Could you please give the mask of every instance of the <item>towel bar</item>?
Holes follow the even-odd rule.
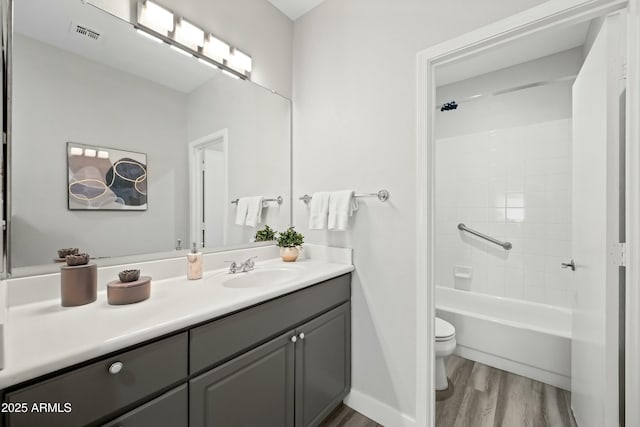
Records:
[[[283,199],[282,196],[278,196],[275,198],[264,198],[263,200],[263,204],[267,203],[268,202],[277,202],[278,205],[281,205],[283,203]],[[238,198],[236,199],[231,201],[230,203],[233,204],[237,204],[239,200]]]
[[[357,198],[366,197],[377,197],[379,201],[384,202],[388,200],[390,196],[389,192],[386,190],[379,190],[378,192],[372,193],[357,193],[353,196]],[[306,194],[298,198],[308,204],[312,200],[312,196]]]

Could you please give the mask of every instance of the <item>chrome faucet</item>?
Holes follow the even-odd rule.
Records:
[[[254,256],[241,263],[240,268],[242,273],[243,272],[247,272],[252,270],[255,268],[255,264],[254,259],[258,258],[256,257],[258,256]]]
[[[246,260],[239,264],[234,261],[232,261],[229,269],[229,274],[234,274],[238,272],[247,272],[253,270],[255,267],[255,263],[253,260],[258,256],[254,256]]]
[[[235,261],[231,261],[231,264],[229,268],[229,274],[235,274],[238,270],[238,266],[236,262]],[[229,262],[228,260],[227,262]]]

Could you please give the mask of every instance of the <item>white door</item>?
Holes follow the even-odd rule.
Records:
[[[618,427],[618,267],[613,254],[619,240],[620,155],[619,102],[621,68],[620,57],[620,16],[607,17],[573,85],[573,186],[572,225],[573,255],[575,259],[572,358],[572,407],[579,427]]]
[[[202,194],[203,200],[202,221],[203,247],[213,248],[223,246],[225,243],[224,238],[225,214],[230,205],[225,201],[226,191],[226,177],[224,153],[219,146],[205,148],[203,154],[203,167],[202,172],[203,190]]]
[[[190,242],[195,242],[198,247],[219,247],[227,244],[227,234],[228,212],[234,207],[230,203],[228,191],[228,179],[227,152],[228,148],[227,135],[228,130],[224,129],[189,143],[189,193],[190,215],[189,228]]]

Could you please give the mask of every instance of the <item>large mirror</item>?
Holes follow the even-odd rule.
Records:
[[[232,76],[138,33],[131,24],[79,0],[20,0],[14,2],[11,190],[10,261],[12,277],[58,270],[54,262],[59,248],[76,247],[107,264],[121,261],[120,257],[161,252],[168,257],[196,242],[199,247],[214,250],[251,244],[257,228],[238,216],[236,198],[265,197],[258,227],[265,225],[281,230],[291,222],[290,123],[290,100],[248,81]]]

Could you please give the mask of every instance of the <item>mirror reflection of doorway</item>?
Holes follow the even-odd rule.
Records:
[[[199,248],[209,248],[222,246],[226,244],[226,237],[225,224],[227,223],[228,207],[227,147],[226,129],[189,143],[191,195],[191,241],[196,243]]]

